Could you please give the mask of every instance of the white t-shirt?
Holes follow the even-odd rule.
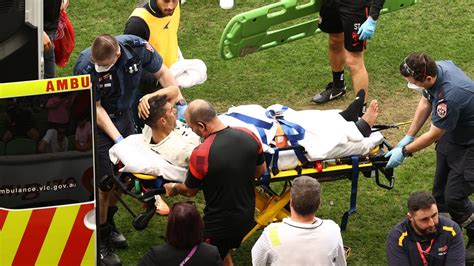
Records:
[[[151,141],[152,136],[152,132],[151,128],[145,125],[145,126],[142,132],[145,142],[152,150],[158,154],[164,159],[174,165],[179,167],[188,168],[189,164],[189,158],[194,148],[200,144],[200,138],[188,127],[183,123],[177,120],[177,127],[165,138],[157,144],[152,144]]]
[[[57,130],[55,129],[48,129],[46,133],[42,140],[44,141],[48,144],[47,147],[47,151],[48,153],[55,152],[63,152],[68,150],[68,138],[66,137],[59,143],[57,139]]]
[[[339,226],[334,221],[317,219],[314,223],[310,224],[299,223],[294,221],[289,218],[285,218],[281,223],[273,223],[267,226],[262,234],[255,244],[252,249],[252,262],[253,266],[268,265],[346,265],[346,261],[344,255],[344,250],[342,238]]]

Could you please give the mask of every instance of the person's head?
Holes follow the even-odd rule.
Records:
[[[66,138],[67,134],[67,125],[62,125],[58,126],[56,130],[57,130],[57,138],[58,142],[61,142]]]
[[[166,95],[157,96],[151,97],[148,101],[150,107],[149,112],[150,112],[148,118],[145,119],[145,124],[149,126],[153,130],[173,130],[176,126],[176,121],[177,119],[176,114],[176,110],[168,101]]]
[[[170,245],[177,248],[189,248],[202,242],[203,242],[203,223],[200,215],[194,204],[187,202],[177,202],[171,208],[168,217],[168,222],[166,230],[166,242]]]
[[[415,87],[410,84],[412,84],[422,88],[430,88],[434,83],[436,79],[437,73],[437,67],[435,61],[428,55],[424,53],[412,53],[406,57],[400,65],[399,69],[401,75],[405,77],[410,86]]]
[[[115,37],[109,34],[103,34],[98,36],[97,36],[93,42],[91,49],[91,60],[95,65],[95,70],[100,73],[101,72],[105,72],[110,70],[114,65],[117,61],[121,54],[119,44]]]
[[[179,0],[155,0],[158,7],[163,15],[168,16],[174,15],[173,14],[178,4],[178,1],[181,1]],[[152,0],[151,0],[149,1],[154,1]]]
[[[439,221],[438,211],[435,199],[429,192],[421,191],[411,193],[408,202],[408,211],[407,216],[412,226],[417,234],[422,235],[432,235],[436,233],[436,226],[438,225]]]
[[[208,124],[213,122],[217,117],[216,112],[210,103],[206,101],[201,99],[197,99],[189,103],[184,115],[188,126],[199,136],[205,138],[209,136],[213,132],[209,129]]]
[[[319,208],[321,201],[321,194],[320,183],[314,178],[307,176],[300,176],[292,181],[291,194],[291,198],[290,203],[291,209],[301,216],[314,215]]]

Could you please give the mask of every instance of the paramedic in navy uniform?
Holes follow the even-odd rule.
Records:
[[[166,66],[162,62],[162,57],[144,40],[138,37],[130,35],[121,35],[116,37],[106,34],[96,37],[91,47],[81,52],[74,68],[74,75],[90,74],[95,95],[98,133],[97,135],[98,169],[97,173],[99,178],[105,175],[113,175],[113,167],[109,158],[109,150],[113,145],[134,132],[134,127],[131,116],[131,107],[135,91],[138,87],[143,69],[154,74],[156,78],[164,88],[158,91],[143,96],[140,100],[139,111],[142,116],[147,117],[149,113],[148,99],[153,96],[166,94],[170,97],[176,97],[178,90],[176,81]],[[120,265],[120,260],[112,248],[116,247],[121,248],[127,247],[128,243],[123,235],[116,230],[113,220],[113,216],[117,210],[116,203],[117,199],[112,192],[99,191],[99,239],[100,259],[103,264],[110,265]]]
[[[423,95],[420,100],[411,125],[406,135],[394,149],[385,156],[391,156],[387,167],[395,167],[401,164],[405,158],[437,141],[436,148],[436,171],[432,193],[436,200],[440,212],[449,212],[453,220],[466,229],[469,240],[466,250],[466,262],[474,262],[474,207],[469,197],[474,191],[474,81],[451,61],[433,61],[428,54],[421,53],[412,53],[400,64],[400,72],[409,83],[410,87],[423,89]],[[431,114],[432,122],[430,129],[415,140],[415,136]]]

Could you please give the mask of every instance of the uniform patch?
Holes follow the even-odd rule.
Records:
[[[447,114],[447,104],[445,103],[441,103],[437,105],[437,114],[440,118],[444,118]]]
[[[147,50],[153,53],[154,51],[153,47],[147,42],[145,42],[145,46]]]
[[[439,256],[446,255],[448,251],[448,247],[449,246],[445,245],[439,248],[438,249],[438,254]]]

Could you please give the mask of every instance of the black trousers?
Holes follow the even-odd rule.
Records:
[[[109,156],[109,149],[115,144],[113,140],[104,132],[100,129],[98,129],[97,140],[97,149],[98,163],[97,167],[98,171],[96,172],[99,179],[105,175],[114,175],[114,168]],[[118,130],[124,138],[130,135],[135,133],[131,113],[129,109],[122,114],[111,119],[113,123]]]
[[[443,136],[438,142],[436,146],[436,172],[434,180],[432,193],[437,202],[439,212],[449,212],[453,220],[460,225],[470,217],[474,210],[473,203],[469,200],[469,196],[474,192],[471,186],[474,186],[474,150],[473,146],[470,147],[456,144],[449,142],[447,136]],[[469,229],[474,229],[474,223],[469,225]]]

